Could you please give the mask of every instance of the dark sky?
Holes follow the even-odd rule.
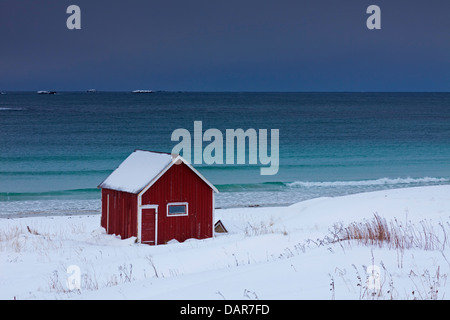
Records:
[[[101,90],[128,90],[139,89],[205,91],[450,91],[450,1],[446,0],[233,0],[129,0],[125,1],[103,0],[40,0],[34,1],[0,0],[0,90],[83,90],[94,88]],[[74,3],[81,8],[81,30],[68,30],[66,8]],[[368,30],[366,8],[374,3],[381,8],[381,30]]]

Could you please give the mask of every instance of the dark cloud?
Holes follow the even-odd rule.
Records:
[[[92,87],[105,90],[128,90],[138,88],[174,90],[203,90],[348,91],[450,91],[450,18],[450,2],[439,0],[381,0],[369,1],[359,0],[337,1],[328,0],[304,1],[283,0],[275,1],[234,0],[226,1],[182,0],[77,1],[30,1],[0,0],[0,90],[36,90],[40,89],[81,90]],[[382,12],[382,30],[369,31],[366,27],[366,8],[372,4],[380,5]],[[81,7],[82,30],[71,30],[66,29],[66,9],[71,3]]]

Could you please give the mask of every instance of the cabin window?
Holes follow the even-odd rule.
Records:
[[[178,203],[168,203],[167,206],[167,216],[187,216],[188,214],[188,203],[186,202]]]

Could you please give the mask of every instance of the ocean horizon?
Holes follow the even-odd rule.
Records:
[[[92,93],[63,91],[53,95],[41,95],[34,92],[6,92],[0,99],[0,216],[27,214],[65,214],[98,212],[101,206],[99,184],[132,152],[137,149],[170,152],[177,142],[171,141],[171,134],[175,129],[184,128],[193,133],[194,121],[202,121],[203,129],[215,128],[223,132],[227,129],[279,129],[279,172],[272,176],[260,176],[259,165],[193,165],[221,191],[216,196],[216,207],[266,206],[289,205],[302,200],[379,190],[419,186],[450,184],[450,93],[384,92],[193,92],[156,91],[152,93],[111,92],[99,91]]]

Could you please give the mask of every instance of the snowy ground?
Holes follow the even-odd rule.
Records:
[[[434,186],[383,191],[332,198],[321,198],[298,203],[289,207],[269,208],[248,208],[216,210],[215,220],[221,219],[230,232],[205,240],[192,240],[153,247],[134,243],[134,239],[121,240],[99,228],[100,215],[34,217],[30,218],[0,219],[0,299],[251,299],[445,299],[450,297],[450,186]],[[333,242],[334,225],[346,226],[353,222],[369,221],[375,213],[402,228],[409,226],[417,238],[426,245],[409,248],[396,248],[389,245],[363,245],[354,240]]]

